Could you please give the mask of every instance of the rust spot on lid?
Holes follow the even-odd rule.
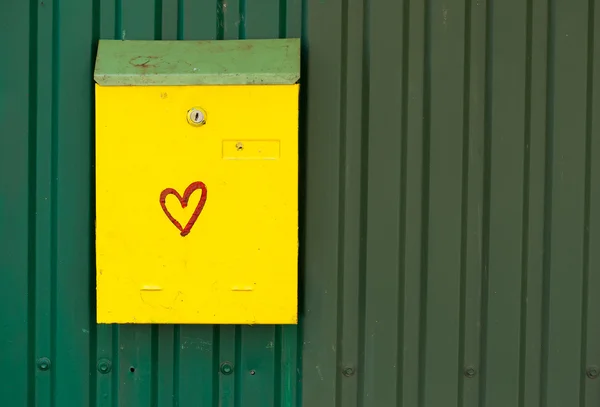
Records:
[[[129,63],[135,67],[144,68],[156,67],[156,64],[151,63],[152,61],[153,60],[159,58],[156,56],[137,56],[130,59]]]

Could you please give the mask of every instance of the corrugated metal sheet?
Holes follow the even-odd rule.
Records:
[[[305,60],[303,105],[302,254],[302,329],[272,327],[150,326],[96,327],[93,323],[92,157],[92,68],[95,38],[216,38],[300,36],[301,1],[65,0],[23,2],[14,0],[0,4],[0,31],[8,57],[0,61],[0,388],[0,400],[7,406],[162,406],[217,405],[228,406],[299,405],[328,407],[407,406],[594,406],[600,403],[600,338],[599,299],[600,177],[598,132],[599,10],[594,0],[401,0],[306,0],[304,15]],[[236,373],[226,377],[218,372],[218,365],[227,359],[236,363]],[[303,342],[301,387],[295,386],[299,371],[297,337]],[[110,374],[97,371],[105,357],[113,363]],[[49,371],[35,367],[42,356],[50,359]]]
[[[95,326],[93,261],[92,152],[93,140],[92,73],[97,38],[153,39],[181,39],[293,37],[300,36],[301,4],[298,0],[266,0],[259,3],[242,1],[134,0],[61,0],[11,1],[0,3],[0,30],[4,56],[0,62],[0,364],[0,405],[8,407],[34,406],[127,406],[295,406],[297,397],[297,331],[296,327],[130,326]],[[233,375],[219,374],[219,365],[226,360],[235,365]],[[110,373],[100,372],[110,363]]]
[[[309,46],[306,163],[306,210],[304,217],[305,312],[303,364],[304,406],[487,406],[594,406],[600,403],[600,380],[593,380],[600,364],[600,272],[600,146],[599,139],[600,11],[594,0],[455,0],[330,0],[309,2],[306,31]]]

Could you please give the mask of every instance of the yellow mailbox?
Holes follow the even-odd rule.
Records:
[[[96,121],[96,221],[97,323],[166,323],[297,324],[298,186],[298,101],[300,62],[300,48],[298,39],[199,41],[100,41],[95,69]]]

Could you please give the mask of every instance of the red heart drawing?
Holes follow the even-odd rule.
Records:
[[[160,193],[160,203],[163,210],[169,219],[180,231],[182,237],[187,236],[203,209],[207,198],[207,189],[204,183],[197,181],[189,185],[184,192],[183,197],[173,188],[167,188]],[[198,189],[202,189],[202,195],[190,219],[184,228],[182,228],[180,223],[173,217],[166,207],[166,197],[171,194],[177,197],[181,204],[182,208],[186,208],[191,194]]]

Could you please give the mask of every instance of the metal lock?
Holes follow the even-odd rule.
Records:
[[[194,126],[201,126],[205,124],[206,122],[206,113],[203,109],[196,107],[190,109],[187,113],[187,117],[188,123]]]

